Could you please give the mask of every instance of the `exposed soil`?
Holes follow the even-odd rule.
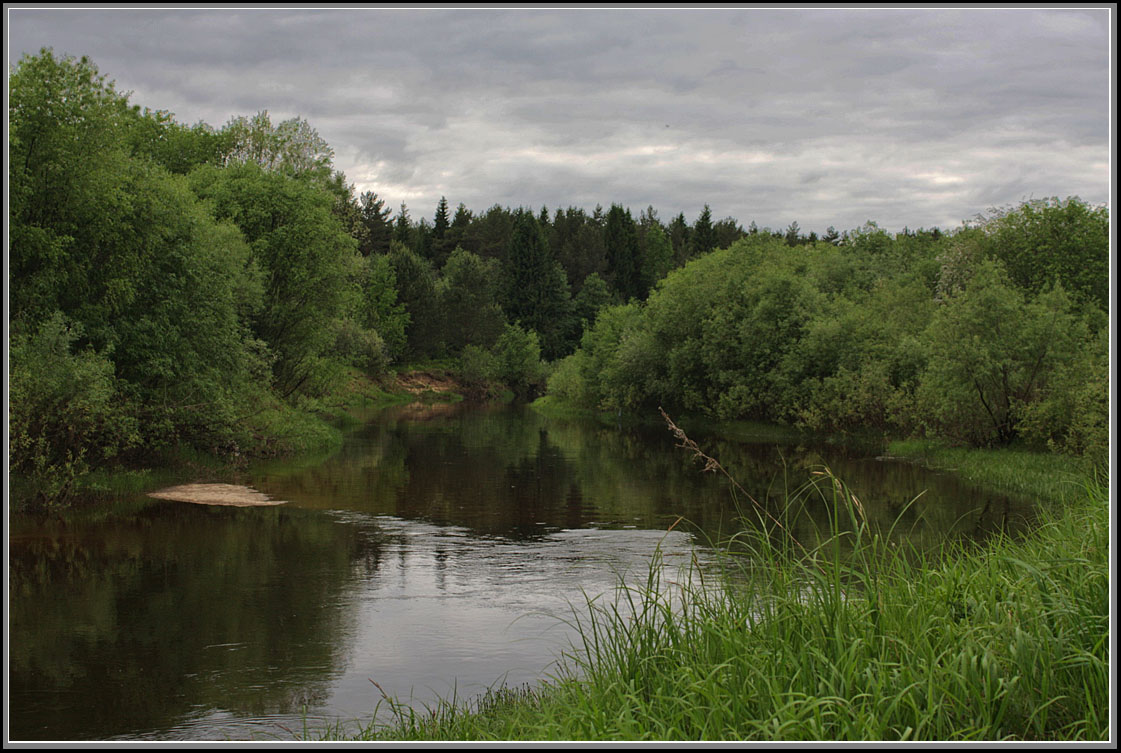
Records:
[[[262,493],[249,487],[227,484],[187,484],[165,488],[148,494],[149,497],[209,505],[234,506],[265,506],[285,504],[283,500],[274,500]]]
[[[396,380],[396,387],[401,391],[419,395],[428,392],[457,393],[462,391],[462,386],[452,378],[441,375],[437,375],[427,371],[415,371],[399,375]]]

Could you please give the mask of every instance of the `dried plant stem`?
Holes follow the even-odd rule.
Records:
[[[714,458],[703,452],[695,441],[689,438],[681,428],[677,426],[663,409],[659,406],[659,412],[678,441],[678,446],[691,452],[695,458],[700,459],[705,464],[701,472],[718,472],[728,479],[733,488],[749,500],[756,509],[776,526],[801,550],[803,554],[808,554],[805,548],[798,540],[777,518],[744,489],[740,483]]]

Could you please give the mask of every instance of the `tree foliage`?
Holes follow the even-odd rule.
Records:
[[[558,366],[549,390],[591,407],[629,409],[663,406],[725,418],[746,418],[788,422],[814,429],[924,433],[968,444],[990,446],[1024,440],[1101,458],[1106,445],[1106,354],[1100,311],[1069,295],[1058,283],[1035,292],[1013,283],[1001,264],[981,253],[959,253],[976,246],[978,230],[964,227],[955,237],[924,231],[891,236],[870,223],[850,234],[843,246],[804,239],[791,248],[785,235],[760,232],[671,271],[645,303],[604,309],[585,332],[579,351]]]
[[[437,291],[437,278],[431,264],[407,246],[393,241],[388,258],[396,280],[398,299],[408,315],[408,320],[405,355],[410,358],[432,357],[440,353],[442,346],[440,327],[441,315]]]
[[[980,265],[967,286],[937,309],[926,333],[929,351],[928,364],[919,392],[919,403],[939,434],[979,445],[1007,444],[1018,437],[1027,407],[1045,400],[1055,374],[1073,363],[1088,332],[1071,312],[1070,300],[1061,286],[1031,298],[1011,285],[1003,269],[988,260]]]
[[[251,162],[222,169],[203,167],[191,174],[192,186],[197,194],[211,203],[217,216],[239,227],[265,279],[262,309],[253,319],[254,332],[275,353],[274,376],[283,395],[302,388],[320,389],[330,370],[330,347],[334,335],[332,323],[343,315],[347,297],[347,280],[352,259],[357,255],[357,245],[332,215],[332,196],[307,180],[281,172],[270,172]]]
[[[604,243],[607,265],[607,274],[615,291],[625,300],[632,298],[641,299],[645,297],[646,288],[643,278],[643,261],[641,257],[636,225],[629,211],[624,209],[621,205],[612,205],[607,215],[604,233]]]
[[[1037,293],[1056,282],[1075,295],[1095,303],[1104,310],[1108,307],[1109,260],[1109,213],[1107,207],[1089,205],[1075,197],[1064,200],[1053,198],[1026,202],[1017,207],[994,210],[976,222],[982,234],[975,237],[983,254],[1001,262],[1012,282],[1027,292]]]
[[[283,171],[298,175],[314,175],[324,179],[330,176],[334,151],[307,121],[300,118],[292,118],[273,126],[268,111],[261,111],[251,117],[240,116],[230,120],[223,129],[228,141],[225,163],[232,166],[253,163],[270,172]]]
[[[500,277],[497,261],[484,259],[458,247],[450,256],[442,272],[438,287],[442,319],[442,330],[447,347],[454,353],[459,353],[468,345],[491,348],[507,324],[500,305],[498,284]]]
[[[520,212],[517,216],[507,255],[506,273],[502,297],[504,310],[511,321],[520,322],[522,327],[535,331],[541,339],[541,348],[546,358],[552,360],[566,352],[574,324],[573,307],[566,277],[563,269],[551,253],[543,232],[533,215],[528,212]]]

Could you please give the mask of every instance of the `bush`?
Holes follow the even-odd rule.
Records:
[[[524,396],[529,396],[543,389],[545,377],[544,367],[541,360],[541,349],[536,331],[527,331],[516,325],[506,325],[505,330],[496,343],[493,351],[497,362],[497,377],[517,393]]]
[[[377,376],[385,373],[389,364],[386,345],[379,333],[372,329],[363,328],[351,319],[345,319],[338,322],[334,351],[338,356],[372,376]]]
[[[18,483],[13,483],[13,497],[17,505],[33,503],[43,506],[63,503],[71,492],[74,482],[96,464],[112,458],[139,441],[138,422],[122,405],[112,363],[107,357],[89,350],[74,353],[72,347],[80,333],[80,328],[68,322],[62,314],[56,313],[30,333],[14,331],[11,343],[9,468]]]
[[[468,386],[474,389],[484,388],[499,378],[499,363],[495,355],[486,349],[473,345],[466,345],[463,350],[461,358],[460,378]]]
[[[584,372],[588,358],[587,354],[582,350],[578,350],[574,353],[558,362],[547,380],[547,393],[556,397],[568,404],[575,406],[585,406],[594,404],[594,399],[591,387],[584,378]]]
[[[1108,333],[1102,329],[1096,338],[1084,343],[1083,352],[1055,374],[1052,387],[1044,398],[1037,403],[1026,406],[1020,428],[1025,439],[1040,444],[1046,444],[1050,449],[1085,457],[1093,464],[1103,468],[1108,466],[1109,440],[1109,390]]]
[[[1071,314],[1070,300],[1059,286],[1030,300],[1011,284],[999,264],[988,261],[980,263],[965,288],[947,299],[937,311],[926,333],[930,361],[918,389],[918,403],[924,407],[928,426],[941,436],[976,446],[1004,445],[1021,436],[1022,421],[1057,391],[1063,372],[1077,365],[1086,333],[1083,323]]]

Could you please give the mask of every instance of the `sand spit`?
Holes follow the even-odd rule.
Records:
[[[267,506],[285,504],[283,500],[273,500],[266,495],[250,487],[227,484],[187,484],[165,488],[148,494],[149,497],[209,505],[236,506]]]

